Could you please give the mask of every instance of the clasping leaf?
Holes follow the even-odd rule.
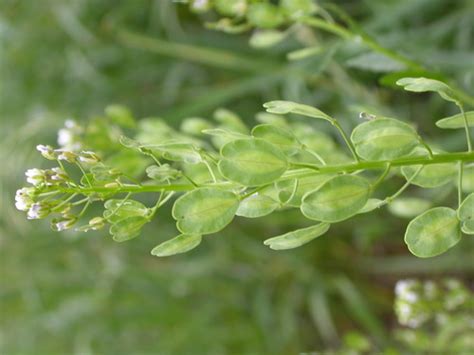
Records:
[[[281,150],[276,146],[263,140],[254,138],[252,139],[242,139],[233,141],[226,144],[222,147],[221,152],[222,158],[219,163],[219,169],[222,175],[228,179],[246,186],[257,186],[267,184],[272,182],[279,178],[287,169],[288,165],[287,159]]]
[[[332,123],[334,119],[328,115],[318,109],[311,106],[297,103],[289,101],[277,100],[268,102],[263,105],[269,113],[284,114],[292,113],[326,120]]]
[[[151,254],[155,256],[162,257],[174,255],[187,252],[197,247],[201,243],[202,239],[201,235],[193,234],[181,234],[171,239],[164,242],[152,249]]]
[[[390,118],[380,118],[359,124],[353,131],[351,135],[351,139],[359,156],[368,160],[387,160],[402,157],[408,155],[419,143],[417,133],[410,125],[398,120]]]
[[[341,221],[353,216],[359,212],[366,204],[368,200],[370,192],[370,186],[366,179],[352,175],[343,175],[337,176],[327,181],[321,186],[315,190],[306,194],[303,198],[301,208],[303,215],[310,219],[331,223]]]
[[[301,246],[326,233],[330,226],[330,224],[326,223],[321,223],[319,224],[305,228],[296,230],[288,233],[265,240],[264,244],[268,246],[274,250],[279,250],[292,249]]]
[[[172,216],[177,222],[177,227],[183,234],[210,234],[220,231],[232,221],[239,206],[239,200],[235,194],[231,192],[213,188],[199,188],[185,194],[176,200],[172,210]]]
[[[425,212],[414,219],[408,225],[405,235],[405,242],[412,253],[417,256],[423,258],[436,256],[445,252],[459,242],[461,238],[459,223],[455,210],[447,207],[436,207]]]

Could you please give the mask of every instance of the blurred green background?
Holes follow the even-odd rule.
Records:
[[[46,221],[26,221],[24,214],[14,209],[14,191],[23,185],[25,169],[43,164],[34,147],[38,144],[55,144],[57,131],[68,117],[81,122],[101,113],[107,104],[118,103],[129,106],[137,117],[161,117],[177,128],[182,119],[192,116],[210,117],[215,109],[223,106],[236,112],[251,126],[264,101],[286,99],[313,104],[339,117],[347,129],[355,125],[363,108],[415,121],[420,131],[444,149],[462,149],[462,132],[439,132],[432,122],[455,111],[433,95],[411,95],[379,85],[381,74],[350,60],[360,51],[350,43],[299,62],[288,62],[287,52],[303,47],[296,35],[267,50],[249,47],[249,33],[231,35],[206,29],[202,23],[215,18],[213,14],[200,15],[190,12],[187,5],[164,0],[107,1],[93,0],[0,0],[0,174],[1,178],[0,235],[0,353],[9,354],[282,354],[343,349],[354,330],[370,342],[373,353],[399,347],[392,333],[399,326],[393,308],[395,282],[408,278],[439,280],[449,276],[472,288],[474,242],[465,238],[458,246],[442,256],[424,260],[410,254],[402,240],[407,221],[382,210],[334,226],[330,234],[300,249],[281,252],[271,251],[261,243],[266,238],[308,224],[298,213],[278,213],[260,220],[237,219],[229,228],[211,237],[192,253],[158,260],[148,252],[175,232],[169,213],[156,218],[139,238],[124,244],[114,243],[105,231],[86,234],[72,232],[52,233]],[[417,0],[389,1],[366,0],[322,2],[338,4],[384,45],[397,50],[449,79],[466,92],[474,96],[474,5],[473,1]],[[306,29],[303,36],[332,48],[334,37]],[[401,184],[395,179],[392,189]]]

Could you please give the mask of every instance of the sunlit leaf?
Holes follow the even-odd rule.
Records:
[[[238,209],[237,210],[236,215],[249,218],[256,218],[264,216],[269,214],[273,212],[279,205],[279,203],[268,196],[260,194],[254,194],[241,201]]]
[[[120,220],[116,222],[110,227],[109,232],[113,236],[113,240],[119,242],[123,242],[134,238],[140,235],[141,230],[144,224],[148,223],[148,219],[142,216],[134,216],[132,217],[128,217]]]
[[[457,173],[457,168],[455,163],[443,163],[441,164],[432,164],[424,166],[422,170],[412,180],[412,184],[422,187],[427,188],[432,188],[441,186],[450,182],[454,179]],[[420,167],[421,166],[404,166],[401,170],[403,175],[407,180],[411,178]]]
[[[298,114],[315,118],[320,118],[332,122],[333,120],[332,118],[323,112],[311,106],[288,101],[277,100],[268,102],[263,105],[269,113],[282,114],[287,114],[289,113]]]
[[[451,88],[446,84],[438,80],[421,77],[417,78],[408,77],[400,79],[396,82],[398,86],[403,86],[405,90],[415,92],[436,92],[444,99],[448,101],[455,102],[459,102],[455,94]]]
[[[232,221],[239,205],[239,200],[235,194],[231,192],[212,188],[199,188],[185,194],[176,200],[172,210],[172,216],[177,222],[177,227],[182,233],[189,234],[208,234],[220,231]]]
[[[405,242],[412,253],[419,257],[432,257],[444,253],[460,241],[461,237],[459,222],[455,210],[445,207],[436,207],[425,212],[417,217],[409,223],[405,235]]]
[[[330,224],[326,223],[322,223],[309,227],[300,229],[278,236],[265,240],[264,244],[269,246],[271,249],[278,250],[292,249],[301,246],[326,233],[330,226]]]
[[[443,129],[460,129],[465,127],[465,123],[464,118],[462,113],[441,119],[436,122],[436,126]],[[474,127],[474,111],[465,112],[465,113],[469,128],[470,127]]]
[[[311,191],[313,191],[319,187],[325,182],[335,175],[329,174],[318,174],[300,178],[298,180],[296,191],[294,195],[290,200],[286,202],[286,205],[297,207],[301,206],[301,201],[304,195]],[[285,180],[276,182],[276,186],[280,191],[285,191],[289,194],[293,193],[294,180]]]
[[[404,218],[412,218],[419,215],[431,207],[431,202],[427,200],[419,198],[413,197],[400,197],[392,201],[388,206],[388,210],[396,216]]]
[[[105,209],[103,215],[103,216],[109,223],[114,223],[125,218],[130,217],[138,216],[142,217],[146,216],[149,212],[149,210],[146,206],[139,202],[131,199],[125,200],[115,199],[111,199],[106,201],[104,205]]]
[[[301,144],[299,144],[295,136],[289,131],[279,127],[269,124],[262,124],[256,126],[252,129],[251,134],[256,138],[260,138],[269,142],[277,146],[284,152],[288,154],[291,154],[295,152]]]
[[[145,147],[152,150],[160,153],[163,158],[171,161],[186,162],[184,163],[195,164],[203,161],[199,153],[192,144],[184,143],[170,143],[168,144],[150,145],[146,145]]]
[[[336,222],[344,220],[354,215],[365,206],[369,197],[370,190],[370,186],[366,179],[352,175],[337,176],[327,181],[315,191],[310,192],[303,197],[301,208],[302,213],[308,218],[324,222]]]
[[[263,185],[272,182],[281,176],[287,170],[288,164],[285,156],[278,147],[270,143],[260,139],[242,139],[230,142],[223,146],[221,150],[221,154],[222,158],[219,163],[219,169],[223,176],[242,185],[251,186]]]
[[[374,120],[362,123],[355,128],[351,135],[351,139],[355,147],[358,154],[363,158],[369,160],[387,160],[402,157],[408,155],[419,143],[416,131],[409,125],[396,119],[388,118],[379,118]]]
[[[181,234],[171,239],[166,241],[158,245],[152,249],[151,254],[156,256],[161,257],[169,256],[187,252],[197,247],[201,243],[202,239],[201,235],[191,234]]]

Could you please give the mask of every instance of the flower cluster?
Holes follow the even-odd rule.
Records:
[[[55,216],[52,220],[52,229],[56,231],[62,231],[72,228],[78,221],[85,210],[78,214],[74,213],[73,208],[78,205],[86,203],[86,208],[93,197],[90,196],[80,201],[73,202],[77,194],[68,192],[66,188],[75,187],[80,187],[68,173],[61,161],[77,165],[84,172],[81,163],[89,167],[97,166],[100,162],[100,158],[96,153],[89,151],[76,152],[64,148],[56,149],[48,145],[38,145],[37,149],[43,157],[49,160],[57,161],[60,166],[44,169],[35,168],[29,169],[25,172],[26,180],[31,186],[22,188],[17,191],[15,197],[15,205],[18,210],[27,212],[27,219],[42,219],[54,214]],[[104,226],[103,218],[97,217],[91,220],[88,225],[84,226],[81,230],[97,230]],[[69,123],[67,129],[78,131],[78,126]]]

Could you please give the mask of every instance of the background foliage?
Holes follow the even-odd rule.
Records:
[[[399,328],[393,308],[395,282],[404,278],[441,279],[450,275],[472,288],[474,242],[465,237],[460,245],[442,256],[423,261],[409,254],[402,240],[407,221],[384,210],[335,226],[330,238],[322,238],[303,248],[277,253],[261,245],[266,236],[280,234],[308,223],[295,214],[278,214],[256,221],[237,219],[232,226],[210,238],[191,254],[158,260],[148,250],[174,233],[173,222],[160,216],[147,226],[143,236],[126,244],[116,244],[101,231],[93,234],[51,233],[46,223],[24,221],[24,216],[13,208],[13,191],[19,187],[25,167],[38,166],[40,159],[33,147],[39,143],[55,144],[56,133],[67,117],[85,121],[102,113],[104,107],[112,102],[128,105],[138,117],[161,117],[176,128],[188,116],[210,117],[216,108],[227,106],[252,125],[262,103],[274,99],[287,99],[314,105],[338,117],[346,128],[358,124],[360,110],[413,120],[423,134],[445,149],[462,149],[463,132],[441,132],[432,123],[456,112],[435,95],[410,95],[379,84],[385,70],[367,70],[361,47],[353,43],[336,43],[333,36],[303,28],[269,50],[249,47],[249,33],[231,35],[204,29],[203,22],[216,20],[215,14],[198,15],[189,11],[188,6],[160,0],[107,2],[95,0],[57,1],[31,1],[5,0],[0,3],[0,54],[1,66],[0,119],[1,207],[0,211],[1,275],[1,348],[4,353],[220,353],[289,353],[363,347],[366,340],[373,349],[401,349],[414,346],[395,340],[394,331]],[[358,21],[364,29],[386,46],[398,50],[472,95],[474,91],[473,1],[412,0],[383,2],[368,0],[357,2],[334,1]],[[287,61],[286,54],[311,43],[325,48],[320,54],[301,61]]]

